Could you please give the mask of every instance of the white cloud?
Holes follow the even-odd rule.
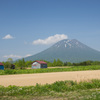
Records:
[[[25,57],[33,56],[31,54],[27,54]]]
[[[16,59],[20,58],[18,59],[31,56],[31,54],[28,54],[24,56],[15,55],[11,54],[12,55],[6,55],[2,57],[5,58],[18,58]]]
[[[8,55],[2,56],[5,58],[22,58],[22,56],[15,55],[11,54],[12,55]]]
[[[14,37],[9,34],[4,37],[1,39],[13,39]]]
[[[34,45],[39,44],[43,44],[47,45],[48,44],[52,44],[64,39],[67,39],[68,38],[67,35],[63,34],[57,34],[53,36],[51,36],[49,37],[43,40],[44,39],[40,39],[33,41],[32,45],[33,44],[36,44]]]

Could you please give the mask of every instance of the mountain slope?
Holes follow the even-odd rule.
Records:
[[[80,62],[84,61],[89,60],[97,61],[100,60],[100,52],[93,49],[85,45],[77,40],[73,39],[74,40],[64,39],[66,40],[62,40],[58,42],[49,48],[35,55],[25,58],[25,60],[41,60],[39,59],[50,61],[52,62],[54,59],[58,59],[58,58],[64,62]]]

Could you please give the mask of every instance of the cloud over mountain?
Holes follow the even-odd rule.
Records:
[[[64,39],[67,39],[69,37],[67,35],[63,34],[56,34],[56,35],[48,37],[49,38],[44,39],[40,39],[33,41],[32,45],[33,44],[36,44],[34,45],[40,44],[47,45],[48,44],[52,44]]]

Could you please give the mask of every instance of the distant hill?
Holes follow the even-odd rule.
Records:
[[[69,40],[70,39],[65,39],[63,40],[62,40],[58,42],[49,48],[39,53],[32,56],[28,57],[25,58],[25,61],[30,60],[41,60],[39,59],[46,60],[52,62],[53,62],[54,59],[58,59],[58,57],[61,61],[66,62],[66,61],[69,62],[80,62],[88,60],[96,61],[100,61],[100,52],[89,47],[75,39]]]

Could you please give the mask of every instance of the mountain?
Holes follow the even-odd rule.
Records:
[[[100,52],[89,47],[75,39],[69,40],[70,39],[66,39],[62,40],[58,42],[49,48],[39,53],[29,57],[25,58],[26,62],[28,60],[33,60],[31,61],[36,60],[40,60],[40,59],[48,61],[53,62],[54,59],[58,59],[58,57],[61,61],[66,62],[66,61],[69,62],[80,62],[88,60],[96,61],[100,61]]]

